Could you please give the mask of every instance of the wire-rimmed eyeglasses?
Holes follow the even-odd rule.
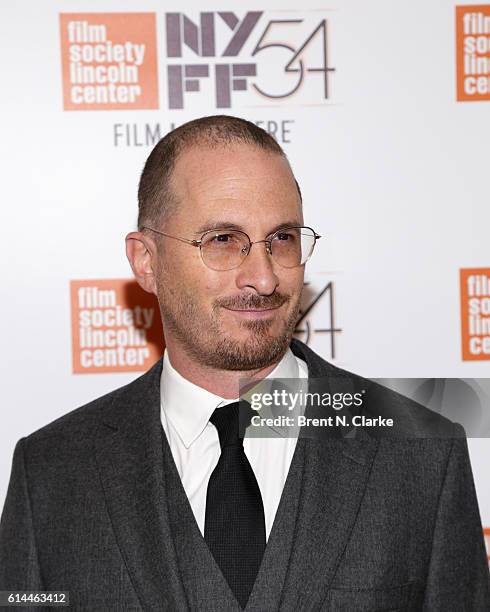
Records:
[[[214,229],[204,232],[199,240],[193,240],[171,235],[147,226],[142,228],[156,233],[200,248],[201,257],[204,264],[211,269],[218,271],[225,271],[239,267],[250,252],[253,244],[265,243],[266,249],[276,263],[285,268],[292,268],[304,265],[312,255],[317,240],[322,237],[311,228],[304,226],[289,226],[281,228],[263,240],[252,242],[247,234],[241,230],[219,229]]]

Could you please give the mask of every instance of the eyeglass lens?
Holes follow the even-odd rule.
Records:
[[[208,267],[217,270],[229,270],[239,266],[247,255],[250,248],[248,236],[240,231],[228,230],[226,231],[213,231],[206,233],[201,242],[201,250],[203,261]],[[306,263],[312,252],[315,244],[315,233],[310,228],[303,227],[299,228],[287,228],[275,234],[271,241],[271,254],[275,262],[284,267],[289,268],[296,267]]]

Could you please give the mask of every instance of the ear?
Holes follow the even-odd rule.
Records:
[[[137,282],[145,291],[157,295],[154,270],[156,253],[156,246],[152,240],[141,232],[131,232],[126,237],[126,254]]]

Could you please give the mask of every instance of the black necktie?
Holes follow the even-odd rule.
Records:
[[[248,403],[242,401],[219,407],[213,413],[209,421],[217,428],[221,447],[221,454],[218,462],[210,477],[207,490],[204,538],[209,548],[240,605],[245,608],[258,572],[266,545],[264,509],[258,484],[243,447],[243,433],[253,413]]]

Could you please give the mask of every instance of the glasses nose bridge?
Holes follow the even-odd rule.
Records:
[[[249,250],[247,254],[250,253],[251,249],[254,244],[265,243],[267,253],[272,256],[272,239],[264,239],[259,241],[251,242],[250,240],[250,243]]]

